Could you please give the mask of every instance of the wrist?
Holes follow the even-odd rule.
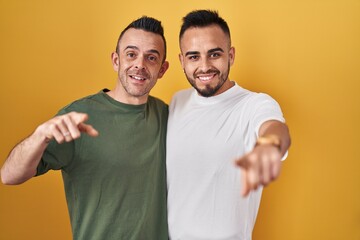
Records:
[[[41,145],[45,147],[48,145],[51,139],[47,137],[45,132],[44,131],[44,127],[43,125],[39,125],[35,130],[32,135],[32,140],[39,143]]]
[[[257,146],[266,145],[274,146],[275,147],[281,152],[281,141],[279,137],[276,135],[270,134],[268,135],[262,136],[258,138],[256,142],[255,147]]]

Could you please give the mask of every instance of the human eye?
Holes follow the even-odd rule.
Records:
[[[221,56],[222,55],[218,52],[214,52],[210,54],[210,57],[213,58],[217,58]]]
[[[157,57],[153,55],[149,55],[148,58],[149,61],[152,62],[156,62],[157,61]]]
[[[136,54],[133,52],[127,52],[126,55],[127,58],[135,58]]]
[[[190,61],[195,61],[199,59],[199,56],[197,55],[189,55],[188,58]]]

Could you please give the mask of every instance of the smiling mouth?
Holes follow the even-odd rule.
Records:
[[[142,76],[130,75],[129,76],[129,77],[135,80],[140,81],[144,81],[148,78]]]
[[[209,74],[205,75],[197,76],[197,80],[198,79],[202,82],[208,82],[212,80],[216,75],[216,73],[212,73],[214,74]]]

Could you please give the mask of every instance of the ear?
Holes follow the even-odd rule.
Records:
[[[184,68],[184,58],[182,54],[183,53],[179,53],[179,58],[182,68],[183,70]]]
[[[161,67],[159,72],[158,77],[159,79],[162,78],[162,77],[165,73],[169,67],[169,63],[168,61],[164,61],[164,62]]]
[[[235,58],[235,48],[233,47],[231,47],[229,51],[229,56],[230,66],[232,66],[234,62]]]
[[[119,61],[119,56],[117,52],[112,52],[111,57],[111,59],[114,71],[118,72],[120,64]]]

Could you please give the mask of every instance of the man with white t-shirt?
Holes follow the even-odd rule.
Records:
[[[231,45],[230,31],[226,22],[215,11],[200,10],[191,12],[184,17],[179,37],[181,52],[179,56],[185,75],[193,88],[178,92],[171,101],[168,124],[167,143],[168,218],[170,239],[203,240],[218,239],[216,240],[250,239],[258,211],[263,186],[275,180],[280,175],[281,161],[290,146],[290,136],[278,103],[268,95],[254,92],[244,89],[228,78],[230,67],[234,62],[235,50]]]

